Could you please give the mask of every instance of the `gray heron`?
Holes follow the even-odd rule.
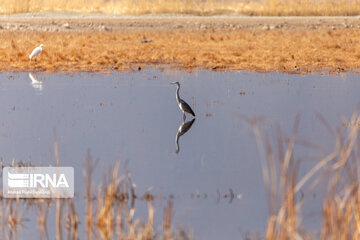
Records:
[[[189,105],[183,100],[179,97],[179,92],[180,86],[179,82],[172,82],[171,85],[175,85],[177,86],[176,93],[176,98],[178,105],[180,109],[183,113],[183,118],[185,121],[186,117],[185,113],[188,113],[194,116],[195,118],[195,114]]]

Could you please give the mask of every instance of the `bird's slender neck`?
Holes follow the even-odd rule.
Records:
[[[181,86],[177,85],[176,94],[176,99],[178,103],[180,102],[179,91],[180,87]]]

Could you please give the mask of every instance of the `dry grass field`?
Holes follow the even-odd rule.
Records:
[[[344,28],[335,30],[327,29],[301,29],[289,30],[283,29],[263,30],[243,29],[228,31],[218,31],[213,29],[202,31],[166,31],[131,32],[127,31],[107,32],[94,31],[90,32],[41,32],[19,31],[3,31],[0,49],[0,71],[6,71],[80,71],[101,71],[134,69],[148,65],[168,65],[189,70],[196,68],[215,70],[241,70],[262,72],[267,71],[278,71],[292,73],[305,73],[317,71],[333,72],[346,71],[357,71],[360,67],[360,29]],[[37,57],[37,61],[30,62],[29,55],[33,49],[41,43],[44,43],[44,51]],[[141,41],[146,39],[151,41],[145,43]]]

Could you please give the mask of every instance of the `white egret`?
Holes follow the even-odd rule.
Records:
[[[29,56],[30,61],[33,57],[36,57],[41,51],[42,53],[43,47],[45,45],[41,44],[40,45],[40,46],[35,48]]]
[[[179,107],[183,113],[183,118],[185,121],[186,117],[185,112],[190,114],[194,116],[195,118],[195,114],[189,105],[183,100],[179,97],[179,92],[180,86],[179,82],[174,82],[169,84],[174,85],[178,86],[177,87],[176,94],[176,99]]]

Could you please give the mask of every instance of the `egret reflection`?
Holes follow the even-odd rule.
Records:
[[[40,92],[42,91],[44,87],[43,88],[43,84],[42,81],[38,79],[36,75],[30,72],[29,75],[30,80],[31,78],[31,84],[34,89]]]
[[[179,144],[179,140],[180,136],[184,135],[187,131],[189,131],[195,121],[195,118],[194,118],[190,121],[186,121],[188,122],[183,121],[181,125],[179,127],[176,136],[175,140],[176,146],[176,148],[175,153],[178,154],[180,150]]]

